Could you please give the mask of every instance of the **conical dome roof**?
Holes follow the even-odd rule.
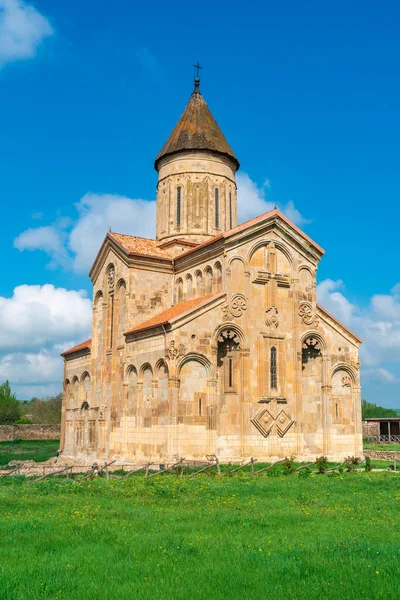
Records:
[[[187,105],[177,124],[159,153],[155,160],[155,167],[157,171],[160,159],[175,153],[193,150],[202,150],[215,152],[227,156],[232,159],[236,166],[236,170],[240,167],[239,162],[211,113],[205,101],[198,88],[195,88]]]

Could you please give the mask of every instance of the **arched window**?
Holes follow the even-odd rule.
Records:
[[[277,352],[276,347],[272,346],[270,352],[270,385],[271,389],[277,389]]]
[[[176,221],[177,227],[180,227],[181,223],[181,189],[183,189],[179,186],[178,188],[177,186],[177,210]]]
[[[215,227],[218,228],[219,228],[219,189],[217,188],[215,188]]]
[[[232,211],[232,192],[229,192],[229,216],[230,228],[231,230],[233,226]]]

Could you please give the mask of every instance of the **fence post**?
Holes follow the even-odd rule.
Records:
[[[150,464],[148,464],[150,463],[146,464],[145,473],[145,478],[149,477],[148,476],[148,473]]]
[[[221,475],[220,464],[218,459],[216,456],[216,460],[217,472],[219,476]]]
[[[105,465],[106,479],[109,480],[109,475],[108,466],[107,462]]]
[[[394,471],[398,470],[397,469],[396,466],[397,468],[396,461],[396,457],[394,454]]]
[[[251,461],[251,474],[254,475],[254,460],[252,456]]]
[[[67,464],[66,469],[66,478],[68,481],[69,477],[69,467]]]

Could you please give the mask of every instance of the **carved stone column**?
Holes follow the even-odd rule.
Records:
[[[168,449],[168,456],[170,459],[178,457],[179,452],[179,435],[178,416],[179,396],[180,380],[176,377],[169,376],[168,381],[169,414],[169,420],[168,441],[167,445]]]

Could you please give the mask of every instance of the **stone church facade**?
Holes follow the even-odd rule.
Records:
[[[362,454],[362,430],[358,348],[361,340],[316,303],[316,270],[324,250],[275,209],[238,226],[235,174],[240,164],[210,112],[195,79],[195,89],[184,112],[154,163],[158,173],[156,240],[108,232],[90,272],[93,288],[93,317],[92,338],[63,353],[64,373],[61,447],[63,457],[90,460],[113,458],[129,462],[157,461],[165,462],[180,458],[204,460],[206,455],[216,455],[222,461],[240,461],[252,456],[267,461],[293,455],[302,460],[326,454],[331,460]]]

